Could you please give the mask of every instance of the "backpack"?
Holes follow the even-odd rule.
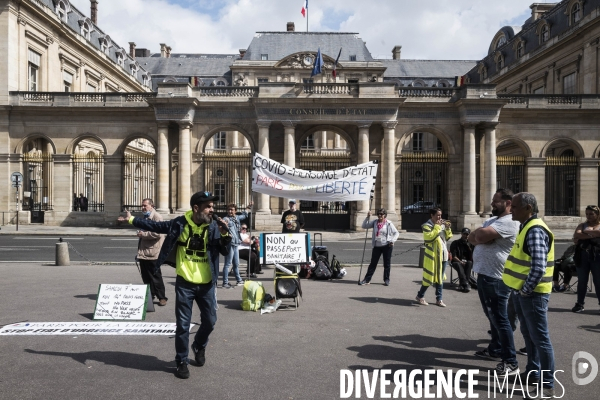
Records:
[[[251,281],[249,280],[244,283],[242,295],[242,309],[245,311],[257,311],[261,309],[263,305],[265,294],[264,288],[261,282]]]
[[[330,267],[332,274],[332,278],[335,279],[340,279],[343,277],[340,272],[342,268],[340,262],[337,260],[335,255],[333,255],[331,262]]]
[[[332,275],[329,264],[328,260],[323,256],[318,256],[315,261],[315,266],[312,272],[313,278],[320,280],[324,280],[331,279]]]

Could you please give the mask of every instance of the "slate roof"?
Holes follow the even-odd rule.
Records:
[[[363,40],[358,37],[358,33],[318,32],[257,32],[251,42],[244,57],[244,60],[257,61],[261,61],[261,54],[268,54],[268,60],[280,60],[294,53],[306,51],[317,51],[319,47],[322,53],[329,56],[335,60],[341,47],[342,51],[340,58],[341,62],[350,60],[350,55],[356,55],[356,61],[372,61],[373,59]]]
[[[162,58],[158,55],[153,54],[151,57],[137,57],[136,61],[153,75],[170,76],[209,76],[220,77],[225,75],[229,72],[234,60],[239,59],[239,54],[228,55],[198,54],[184,54],[186,57],[180,57],[180,54],[171,54],[171,58]]]
[[[387,59],[385,60],[376,60],[383,64],[383,66],[387,68],[384,74],[384,78],[400,78],[404,77],[419,78],[449,78],[454,79],[455,76],[460,76],[464,75],[476,65],[477,61],[473,60],[392,60]]]

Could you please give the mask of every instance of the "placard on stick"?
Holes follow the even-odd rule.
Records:
[[[147,299],[149,295],[149,285],[100,284],[94,314],[94,320],[145,320]]]
[[[310,249],[310,240],[309,233],[284,233],[280,234],[272,233],[265,233],[260,235],[260,262],[263,264],[289,264],[306,263],[309,261]]]

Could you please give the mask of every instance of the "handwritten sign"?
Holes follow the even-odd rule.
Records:
[[[264,264],[283,264],[306,263],[309,261],[310,247],[309,233],[290,233],[284,234],[266,233],[260,235],[260,262]]]
[[[100,284],[99,288],[94,315],[94,319],[105,320],[144,320],[146,313],[146,299],[149,294],[149,285],[140,285],[104,284]]]
[[[294,168],[262,156],[256,153],[253,159],[253,172],[252,191],[280,197],[293,198],[301,200],[328,201],[345,201],[368,200],[374,187],[378,168],[378,164],[371,162],[338,170],[322,171],[311,171]]]
[[[0,335],[103,335],[175,335],[176,331],[176,323],[126,322],[102,321],[98,322],[26,322],[11,324],[0,328]],[[192,322],[190,329],[195,326]]]

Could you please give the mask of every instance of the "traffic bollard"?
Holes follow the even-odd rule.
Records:
[[[58,242],[60,243],[56,243],[56,250],[55,254],[56,266],[66,266],[70,265],[69,252],[68,247],[68,243],[66,242]]]

